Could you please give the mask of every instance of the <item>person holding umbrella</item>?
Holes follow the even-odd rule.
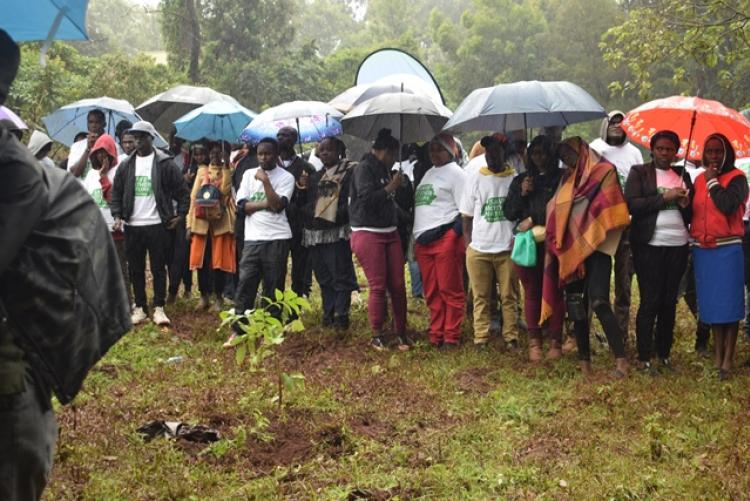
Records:
[[[600,320],[610,347],[614,354],[616,365],[613,375],[617,378],[627,377],[628,367],[622,332],[612,310],[609,299],[612,256],[615,252],[623,229],[628,226],[630,220],[626,202],[618,181],[615,167],[593,150],[579,136],[565,139],[558,147],[558,153],[566,168],[559,189],[549,203],[546,227],[547,253],[540,324],[551,318],[560,283],[564,285],[567,314],[573,321],[582,373],[587,377],[591,376],[589,305]]]
[[[671,370],[670,353],[673,340],[677,298],[681,280],[687,266],[688,252],[688,229],[692,214],[691,204],[692,184],[689,174],[672,166],[680,144],[679,137],[672,131],[665,130],[655,133],[651,140],[652,161],[646,164],[633,166],[627,179],[625,195],[632,218],[629,231],[640,294],[640,301],[636,321],[636,337],[640,369],[651,369],[652,353],[654,346],[663,369]]]
[[[361,265],[367,278],[369,287],[368,314],[372,331],[371,346],[378,351],[386,350],[388,342],[383,332],[387,289],[391,298],[393,311],[393,321],[400,350],[408,350],[411,344],[406,335],[406,295],[404,273],[404,255],[397,228],[399,220],[399,209],[395,200],[397,190],[405,181],[405,176],[400,172],[392,173],[391,169],[399,154],[399,142],[391,134],[390,129],[380,129],[370,152],[365,154],[353,171],[349,196],[349,214],[352,231],[351,246]]]
[[[734,166],[735,153],[729,140],[723,134],[713,134],[706,139],[703,149],[703,164],[706,170],[695,179],[695,193],[692,204],[693,216],[690,233],[695,242],[692,249],[696,281],[697,295],[701,321],[711,325],[714,336],[715,364],[720,379],[726,379],[732,369],[739,324],[744,317],[744,275],[737,271],[743,269],[742,239],[744,234],[743,216],[748,195],[748,184],[743,172]]]
[[[106,117],[104,112],[100,109],[92,109],[87,115],[87,126],[88,134],[86,138],[76,142],[71,145],[68,161],[68,170],[72,175],[84,180],[91,165],[90,158],[91,149],[98,138],[104,133],[106,125]]]
[[[433,346],[447,349],[457,347],[460,343],[461,326],[465,312],[465,296],[463,278],[465,255],[465,246],[459,209],[466,174],[456,162],[459,149],[452,135],[442,133],[434,137],[429,144],[429,155],[433,167],[426,172],[415,192],[415,208],[413,232],[415,240],[415,256],[420,268],[425,299],[430,312],[429,340]]]

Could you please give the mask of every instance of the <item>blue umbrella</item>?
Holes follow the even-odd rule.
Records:
[[[241,140],[254,144],[266,137],[276,137],[278,130],[284,127],[294,127],[298,132],[300,144],[316,142],[327,136],[333,136],[342,134],[342,127],[339,120],[343,115],[340,111],[325,103],[314,101],[295,101],[282,104],[268,109],[254,118],[242,133]]]
[[[174,122],[177,136],[190,141],[194,141],[204,138],[212,140],[220,140],[232,143],[236,142],[245,127],[257,114],[238,104],[225,101],[213,101],[186,114]]]
[[[474,90],[456,109],[451,119],[445,125],[444,130],[451,133],[457,133],[473,131],[490,131],[503,132],[550,126],[564,126],[569,124],[583,122],[606,116],[606,112],[594,98],[580,87],[572,83],[563,81],[556,82],[522,81]]]
[[[127,120],[134,124],[142,118],[137,114],[130,103],[124,100],[105,97],[85,99],[64,106],[42,119],[50,137],[55,140],[68,146],[72,144],[77,133],[87,131],[87,114],[94,109],[99,109],[105,114],[106,124],[106,132],[113,136],[117,124],[122,120]],[[158,147],[166,147],[168,143],[159,135],[153,143]]]
[[[2,8],[0,12],[0,27],[7,32],[17,42],[31,41],[72,40],[87,40],[86,23],[86,12],[89,0],[10,0],[2,3]]]

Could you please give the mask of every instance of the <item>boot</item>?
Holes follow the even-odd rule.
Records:
[[[629,364],[626,357],[624,357],[615,359],[616,364],[614,373],[614,377],[618,379],[622,379],[627,377],[629,368]]]
[[[563,354],[567,354],[572,352],[577,349],[576,339],[572,336],[567,336],[562,346],[561,350]]]
[[[529,338],[529,361],[532,363],[539,363],[542,359],[542,342],[541,338],[535,338]]]
[[[546,359],[551,361],[555,361],[559,360],[562,356],[562,352],[560,340],[552,339],[549,342],[549,346],[548,351],[546,355]]]
[[[196,307],[196,311],[200,311],[209,309],[210,301],[209,296],[207,295],[202,294],[200,298],[200,300],[197,306]]]

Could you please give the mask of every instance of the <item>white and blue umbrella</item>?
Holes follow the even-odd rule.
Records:
[[[473,90],[456,109],[452,117],[445,125],[444,130],[451,133],[459,133],[473,131],[487,131],[504,132],[552,126],[563,126],[605,117],[606,113],[602,106],[586,91],[573,83],[562,81],[551,82],[535,81],[522,81]]]
[[[88,5],[88,0],[10,0],[2,2],[0,12],[0,27],[8,33],[12,39],[18,42],[33,41],[70,40],[87,40],[86,23],[86,13]]]
[[[328,136],[336,136],[342,134],[342,127],[340,119],[343,115],[339,110],[325,103],[314,101],[292,101],[267,109],[253,119],[242,132],[241,139],[245,142],[255,144],[265,137],[276,137],[278,130],[284,127],[291,127],[298,130],[299,144],[316,142]]]
[[[246,125],[258,114],[238,104],[226,101],[213,101],[186,114],[174,122],[177,136],[190,141],[196,141],[204,138],[206,139],[236,143]]]
[[[77,133],[87,131],[87,116],[90,111],[98,109],[104,113],[106,121],[105,132],[114,136],[116,125],[122,120],[127,120],[133,123],[142,120],[131,104],[125,100],[103,97],[80,100],[62,107],[42,119],[49,135],[53,139],[68,146],[72,144]],[[158,147],[166,147],[168,143],[159,135],[153,143]]]

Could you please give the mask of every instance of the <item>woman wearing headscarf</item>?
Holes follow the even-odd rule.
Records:
[[[534,228],[539,229],[543,237],[544,227],[546,223],[546,210],[549,200],[554,196],[562,176],[555,144],[549,136],[538,136],[532,140],[527,152],[526,173],[514,178],[507,197],[503,204],[503,212],[508,219],[517,223],[517,231],[526,231]],[[537,243],[537,261],[534,267],[514,266],[524,288],[524,309],[529,337],[529,361],[538,363],[542,357],[542,329],[539,324],[542,300],[542,288],[544,273],[545,244],[543,240]],[[562,328],[565,311],[561,291],[556,297],[552,310],[552,316],[547,324],[549,340],[548,359],[556,360],[561,357]]]
[[[385,304],[387,290],[392,302],[394,327],[399,350],[408,350],[411,343],[406,334],[406,295],[404,273],[404,255],[397,227],[399,223],[399,209],[395,199],[397,190],[405,181],[405,176],[399,172],[392,173],[391,169],[399,153],[399,143],[391,134],[390,129],[380,129],[369,153],[365,154],[352,173],[349,196],[349,217],[352,233],[350,241],[352,250],[357,257],[367,278],[369,287],[368,314],[372,331],[371,346],[378,351],[387,350],[388,344],[384,331]]]
[[[221,143],[211,142],[208,146],[210,164],[198,166],[191,195],[191,203],[186,222],[188,235],[192,237],[190,248],[190,270],[198,270],[198,278],[201,297],[198,309],[207,309],[210,305],[210,295],[215,294],[214,311],[221,311],[223,304],[223,293],[227,274],[233,274],[236,269],[234,231],[236,214],[231,191],[232,172],[223,153],[224,148]],[[217,200],[213,206],[205,206],[204,201]]]
[[[670,353],[673,342],[673,334],[679,286],[687,265],[688,253],[688,230],[692,213],[691,205],[692,185],[689,173],[671,166],[675,158],[680,145],[679,137],[673,131],[665,130],[655,133],[650,142],[652,161],[645,164],[632,166],[626,181],[625,195],[632,218],[629,234],[640,295],[640,301],[636,321],[636,334],[639,365],[641,369],[650,369],[654,348],[663,368],[671,370]]]
[[[742,239],[744,232],[743,215],[748,194],[748,184],[743,172],[734,166],[735,153],[727,138],[720,134],[713,134],[706,139],[703,149],[703,164],[706,170],[695,179],[695,192],[692,203],[693,215],[690,234],[694,241],[692,250],[696,282],[698,305],[701,321],[711,325],[714,338],[716,368],[721,379],[727,378],[732,368],[739,323],[744,316],[743,267]]]
[[[449,348],[458,346],[460,342],[461,325],[465,314],[465,296],[463,278],[465,251],[459,208],[463,191],[465,174],[455,160],[458,153],[458,148],[453,137],[447,134],[440,134],[432,139],[429,145],[429,154],[433,167],[427,171],[415,191],[415,214],[413,232],[415,239],[415,255],[421,271],[425,300],[430,312],[429,340],[435,346]]]
[[[590,350],[588,305],[590,305],[602,325],[610,347],[616,359],[615,378],[627,377],[628,366],[623,339],[623,334],[613,313],[609,298],[612,263],[611,257],[616,250],[622,231],[629,223],[628,209],[618,181],[615,167],[593,150],[579,137],[572,137],[558,145],[558,153],[566,168],[556,195],[549,201],[546,227],[547,255],[543,288],[542,323],[550,317],[559,286],[564,286],[568,316],[573,320],[582,372],[588,377],[592,374]]]
[[[351,229],[349,225],[348,200],[351,175],[356,163],[346,160],[346,147],[342,141],[334,137],[327,137],[320,141],[316,148],[316,154],[323,165],[321,169],[310,176],[307,186],[308,192],[308,204],[305,208],[305,227],[303,237],[303,245],[308,248],[314,273],[320,286],[323,310],[322,323],[324,327],[334,326],[338,329],[348,329],[351,300],[351,292],[358,289],[352,258],[350,243]]]

